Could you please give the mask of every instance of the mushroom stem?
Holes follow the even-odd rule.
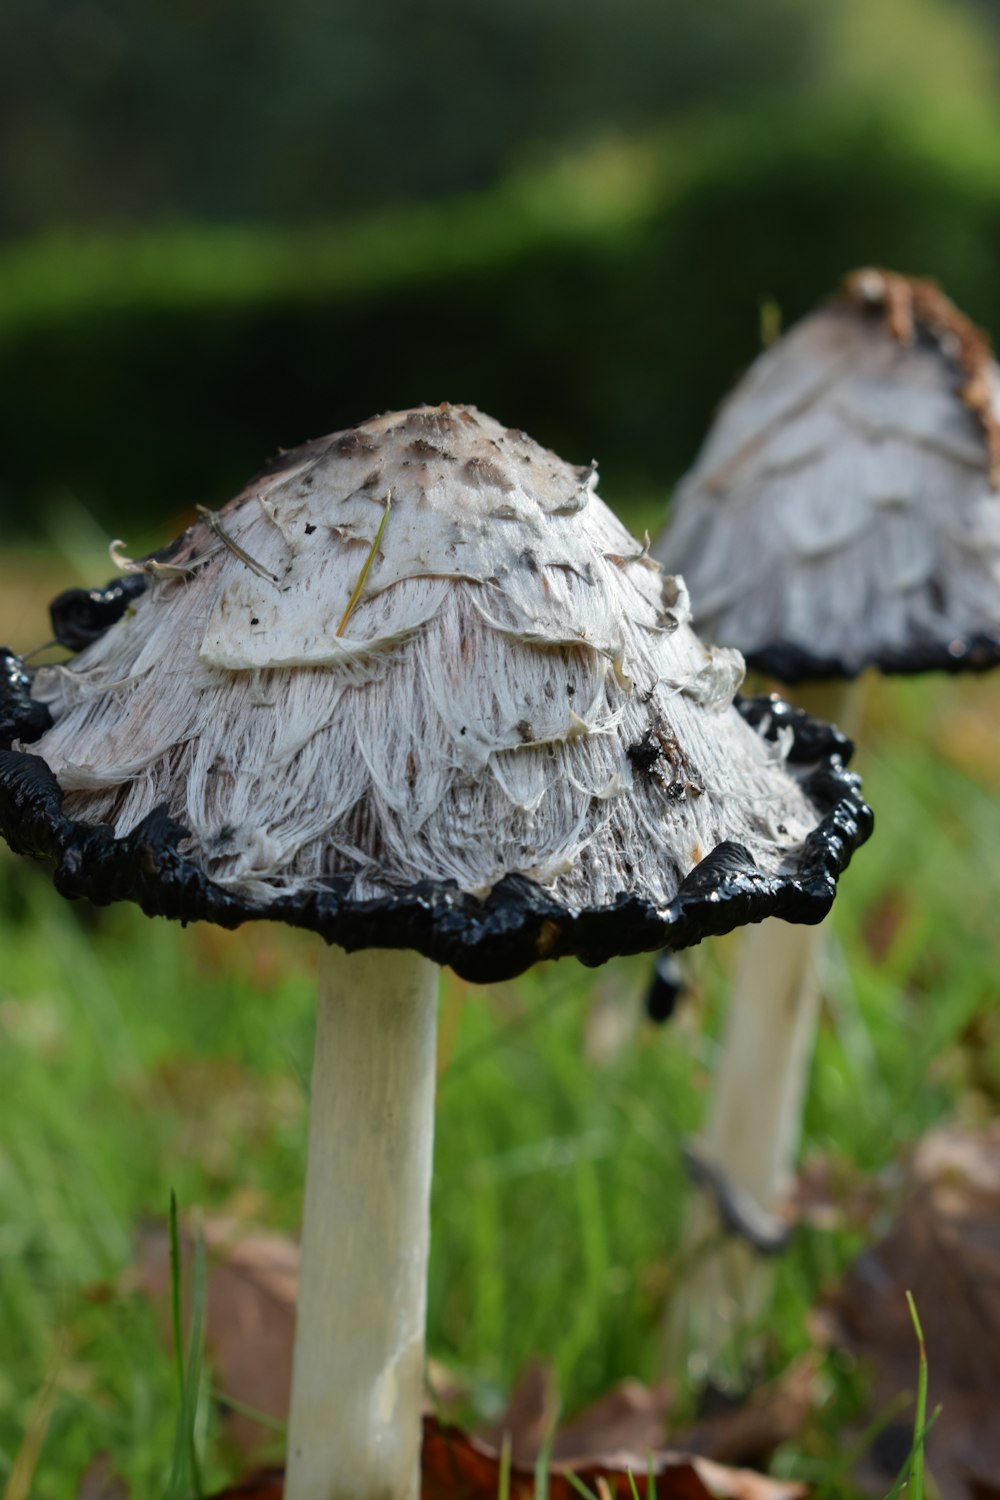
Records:
[[[772,1266],[760,1252],[770,1237],[776,1250],[782,1246],[779,1211],[788,1190],[800,1132],[802,1109],[819,1007],[815,960],[822,929],[770,920],[748,929],[742,938],[706,1126],[692,1153],[705,1181],[687,1214],[681,1264],[691,1267],[669,1312],[668,1351],[672,1368],[684,1364],[695,1382],[734,1373],[730,1365],[747,1352],[733,1341],[754,1328],[766,1310],[772,1282]]]
[[[693,1380],[726,1379],[748,1355],[746,1340],[766,1313],[774,1285],[773,1252],[782,1249],[785,1236],[781,1212],[792,1183],[820,1007],[817,959],[824,941],[825,924],[805,926],[772,919],[746,929],[742,935],[706,1125],[691,1154],[704,1184],[691,1206],[683,1233],[680,1263],[687,1270],[680,1295],[673,1300],[667,1323],[667,1358],[671,1370],[684,1369]],[[799,696],[803,707],[851,733],[859,711],[858,683],[836,681]]]
[[[310,1104],[310,1132],[284,1500],[415,1500],[419,1492],[429,1207],[433,1144],[438,967],[414,952],[368,950],[352,955],[330,946],[321,958],[316,1041]]]

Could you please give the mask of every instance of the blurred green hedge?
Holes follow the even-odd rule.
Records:
[[[664,493],[691,459],[716,402],[759,348],[759,300],[773,297],[788,322],[829,291],[847,268],[870,261],[938,277],[965,310],[987,325],[1000,326],[1000,174],[1000,130],[906,113],[863,116],[787,114],[683,129],[637,145],[612,147],[441,207],[383,214],[340,229],[168,231],[155,235],[49,239],[0,252],[0,379],[4,408],[0,495],[5,539],[31,534],[49,498],[68,488],[114,533],[144,539],[194,502],[221,503],[271,452],[385,409],[423,401],[468,400],[529,431],[576,462],[598,457],[606,496]]]

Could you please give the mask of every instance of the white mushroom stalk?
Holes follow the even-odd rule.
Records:
[[[690,1165],[699,1189],[688,1205],[679,1255],[679,1291],[667,1309],[667,1366],[673,1371],[683,1371],[695,1386],[710,1381],[722,1386],[740,1377],[773,1295],[774,1253],[782,1249],[788,1228],[782,1213],[792,1181],[820,1001],[815,965],[822,929],[769,920],[742,933],[704,1128],[691,1145]]]
[[[334,946],[324,952],[320,973],[315,1054],[310,1101],[310,1141],[303,1223],[299,1297],[284,1497],[292,1500],[417,1500],[419,1489],[426,1280],[430,1230],[429,1203],[433,1153],[438,967],[417,953],[369,950],[350,956]]]
[[[809,766],[785,764],[795,732],[759,733],[731,706],[744,669],[738,652],[704,648],[691,631],[684,583],[666,576],[595,495],[595,469],[576,469],[471,408],[445,406],[387,415],[289,454],[220,512],[207,513],[150,573],[148,589],[68,665],[38,671],[25,705],[25,674],[9,673],[14,706],[35,732],[41,703],[54,721],[23,753],[0,756],[0,820],[5,774],[18,781],[17,809],[29,809],[34,851],[43,825],[69,854],[65,890],[92,858],[105,900],[127,895],[157,912],[234,922],[271,913],[336,936],[348,948],[413,946],[479,980],[515,974],[562,943],[591,961],[653,943],[666,928],[691,940],[788,902],[802,915],[824,908],[868,817],[853,782],[830,773],[813,801]],[[321,978],[286,1500],[413,1500],[418,1488],[428,1196],[433,1118],[436,966],[412,951],[348,956],[331,949]]]

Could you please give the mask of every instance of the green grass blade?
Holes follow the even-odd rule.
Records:
[[[897,1500],[906,1488],[908,1500],[925,1500],[925,1476],[924,1453],[926,1437],[940,1414],[940,1405],[927,1419],[928,1363],[926,1349],[922,1328],[912,1294],[908,1290],[905,1295],[918,1344],[919,1357],[918,1372],[918,1387],[914,1423],[914,1437],[910,1453],[894,1485],[884,1500]]]
[[[199,1231],[195,1238],[192,1286],[192,1307],[191,1328],[186,1362],[183,1355],[183,1337],[179,1332],[176,1340],[181,1371],[180,1406],[175,1430],[171,1469],[164,1500],[188,1500],[189,1486],[193,1488],[197,1500],[202,1500],[204,1493],[197,1453],[196,1432],[204,1351],[204,1336],[207,1275],[204,1237]],[[176,1201],[171,1194],[171,1221],[172,1297],[178,1329],[180,1325],[181,1289],[180,1243],[177,1222]]]
[[[498,1500],[510,1500],[511,1467],[512,1457],[512,1444],[510,1432],[504,1432],[500,1452],[500,1466],[498,1486]]]
[[[341,619],[335,633],[338,638],[343,636],[347,624],[361,596],[367,577],[383,536],[391,509],[391,489],[386,494],[383,516]]]
[[[838,1500],[843,1493],[849,1476],[881,1433],[909,1406],[910,1398],[909,1393],[900,1391],[892,1398],[862,1432],[858,1439],[845,1451],[842,1457],[825,1468],[814,1500]]]
[[[3,1491],[3,1500],[30,1500],[35,1473],[50,1424],[60,1376],[65,1358],[64,1339],[59,1337],[41,1388],[32,1404],[22,1440]]]
[[[190,1414],[188,1428],[191,1476],[197,1500],[203,1500],[204,1492],[196,1441],[196,1431],[204,1354],[205,1332],[205,1312],[207,1296],[207,1260],[204,1236],[199,1225],[195,1238],[194,1257],[192,1319],[186,1386]]]
[[[907,1290],[906,1297],[911,1319],[918,1342],[919,1358],[918,1388],[915,1421],[914,1450],[911,1465],[910,1500],[924,1500],[924,1434],[927,1424],[926,1410],[927,1406],[928,1367],[925,1343],[921,1325],[912,1293]]]
[[[211,1400],[227,1410],[246,1418],[279,1435],[285,1435],[287,1431],[287,1423],[281,1419],[262,1411],[230,1394],[213,1384],[209,1389]]]
[[[549,1473],[551,1452],[555,1429],[555,1420],[546,1436],[539,1451],[534,1470],[535,1490],[535,1500],[548,1500],[549,1494]]]
[[[169,1202],[169,1236],[172,1332],[177,1375],[179,1400],[183,1405],[185,1380],[184,1369],[182,1313],[182,1278],[178,1210],[176,1192],[171,1188]]]
[[[571,1487],[574,1491],[583,1497],[583,1500],[598,1500],[598,1498],[592,1490],[575,1474],[571,1471],[566,1471],[564,1476]]]

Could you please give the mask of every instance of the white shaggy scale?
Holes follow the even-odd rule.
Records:
[[[188,532],[170,567],[190,567],[186,576],[155,576],[127,616],[69,664],[38,673],[33,694],[50,706],[55,726],[30,749],[52,767],[78,820],[110,822],[121,836],[163,802],[191,832],[188,850],[214,880],[260,902],[346,874],[356,897],[386,895],[421,879],[454,880],[463,891],[484,895],[506,874],[523,872],[571,905],[608,905],[627,889],[663,906],[686,875],[719,841],[739,840],[768,874],[788,869],[817,816],[784,767],[781,747],[767,744],[729,707],[743,672],[738,653],[703,647],[690,630],[687,592],[655,564],[597,497],[595,469],[577,469],[471,408],[444,406],[388,415],[285,456],[280,468]],[[649,735],[661,754],[646,769],[630,753]],[[369,556],[371,565],[355,608],[344,616]]]

